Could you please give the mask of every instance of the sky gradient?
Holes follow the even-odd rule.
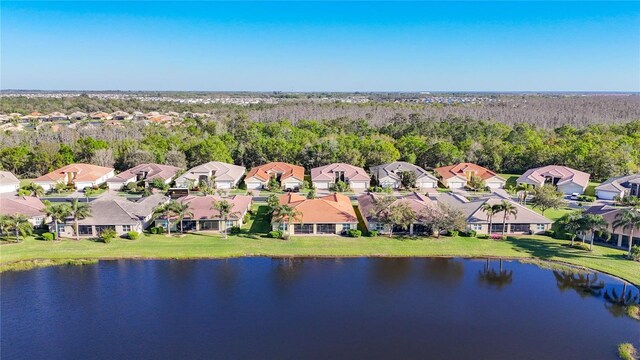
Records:
[[[13,2],[2,0],[1,5],[1,42],[0,89],[82,90],[338,91],[640,91],[640,2],[459,2],[354,2],[350,3],[282,2]]]

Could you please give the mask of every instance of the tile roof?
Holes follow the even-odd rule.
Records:
[[[616,220],[616,216],[622,212],[626,208],[619,207],[615,207],[608,205],[600,205],[591,207],[584,212],[586,214],[590,214],[601,215],[605,221],[609,224],[609,231],[619,234],[630,235],[631,233],[631,229],[625,229],[619,228],[613,229],[612,226],[613,222]],[[638,236],[640,232],[640,228],[634,228],[634,237]]]
[[[250,208],[252,200],[252,196],[240,195],[236,195],[224,198],[217,195],[197,196],[189,195],[176,200],[177,202],[188,204],[190,210],[193,214],[193,219],[216,219],[220,220],[220,211],[213,209],[213,205],[214,201],[218,201],[225,200],[231,204],[233,204],[232,212],[239,212],[241,217]],[[232,214],[229,219],[237,219],[239,218],[238,214]]]
[[[270,174],[275,173],[281,173],[281,181],[290,178],[294,178],[300,181],[304,181],[304,168],[300,166],[290,164],[282,162],[272,162],[263,165],[257,166],[251,169],[247,175],[246,178],[256,177],[258,179],[265,182],[270,179]]]
[[[357,222],[357,217],[351,201],[347,196],[337,193],[332,194],[314,199],[309,199],[298,194],[289,193],[280,196],[279,201],[281,205],[289,205],[302,213],[301,220],[302,223],[350,223]]]
[[[95,181],[113,171],[113,168],[103,167],[89,164],[77,163],[70,164],[33,180],[37,182],[41,182],[58,181],[64,179],[65,173],[72,172],[78,172],[74,181]]]
[[[435,205],[435,201],[431,198],[416,192],[408,194],[398,198],[389,206],[405,203],[417,214],[421,213],[425,208]],[[375,200],[386,195],[378,195],[373,193],[361,194],[357,199],[360,209],[362,215],[368,219],[376,218],[372,213],[375,209]]]
[[[90,216],[79,221],[79,224],[86,225],[134,225],[139,223],[144,219],[150,216],[155,208],[159,205],[170,200],[162,194],[156,194],[133,201],[127,199],[120,196],[107,194],[89,203],[90,209]],[[67,223],[71,220],[67,218]]]
[[[588,185],[590,175],[584,172],[573,169],[565,166],[552,165],[529,169],[517,179],[517,183],[524,183],[539,186],[543,185],[545,182],[545,176],[550,176],[556,178],[561,178],[557,185],[560,185],[572,182],[586,188]]]
[[[463,179],[467,179],[467,173],[471,172],[475,172],[475,175],[479,177],[483,180],[486,180],[495,177],[499,179],[504,180],[504,179],[500,177],[494,172],[481,166],[471,163],[460,163],[455,165],[441,167],[434,169],[443,179],[448,179],[458,177]]]
[[[497,196],[490,196],[471,200],[459,195],[448,193],[437,194],[437,200],[454,208],[461,210],[467,218],[467,222],[476,223],[488,223],[487,214],[481,208],[483,204],[488,203],[494,205],[499,204],[504,200],[506,200],[516,207],[518,211],[516,216],[511,215],[507,220],[507,223],[523,223],[548,224],[553,222],[549,219],[526,207],[513,201]],[[502,223],[503,219],[504,213],[497,213],[492,216],[492,222],[498,223]]]
[[[28,196],[14,196],[10,197],[0,197],[0,215],[7,215],[22,214],[30,217],[41,216],[45,216],[44,210],[45,206],[39,198]]]
[[[197,181],[200,173],[215,173],[215,180],[230,181],[238,181],[246,171],[244,167],[217,161],[212,161],[192,168],[176,179],[176,182],[182,182],[187,179]]]
[[[174,166],[168,165],[149,163],[151,164],[141,164],[120,173],[108,179],[107,182],[124,182],[136,177],[138,173],[146,172],[147,174],[146,180],[152,180],[157,178],[165,181],[174,177],[180,168]]]
[[[372,175],[376,176],[379,180],[385,177],[389,177],[395,180],[400,180],[399,173],[407,171],[416,173],[417,181],[427,178],[432,181],[437,182],[437,178],[422,168],[413,164],[406,162],[399,161],[395,162],[374,166],[370,168]]]
[[[12,185],[19,184],[20,182],[18,178],[12,173],[8,171],[0,171],[0,185]]]
[[[630,188],[629,184],[636,183],[640,182],[640,174],[630,174],[632,175],[627,175],[615,177],[607,180],[595,188],[596,190],[605,191],[622,192],[629,188]]]
[[[350,181],[369,181],[370,177],[363,168],[343,163],[335,163],[311,169],[311,177],[312,181],[332,181],[336,179],[334,173],[338,171],[343,171],[346,179]]]

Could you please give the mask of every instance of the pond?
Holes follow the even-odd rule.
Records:
[[[639,289],[603,274],[555,271],[513,261],[429,258],[277,259],[265,258],[239,258],[230,260],[151,261],[102,261],[94,265],[43,268],[22,272],[1,273],[1,359],[159,358],[274,359],[294,358],[339,359],[355,358],[384,359],[424,358],[446,359],[615,359],[617,343],[630,342],[640,346],[640,322],[627,317],[619,304],[622,291],[637,297]]]

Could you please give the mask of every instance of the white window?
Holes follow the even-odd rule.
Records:
[[[480,224],[471,224],[471,230],[473,230],[477,231],[482,230],[482,225]]]
[[[123,225],[122,227],[122,231],[125,232],[130,232],[131,230],[131,225]]]
[[[280,230],[283,231],[287,230],[287,224],[285,223],[281,223],[279,227]]]
[[[227,220],[226,223],[226,227],[229,228],[235,226],[234,223],[235,222],[231,220]]]
[[[351,229],[351,224],[344,224],[342,225],[343,231],[347,231]]]
[[[543,224],[537,224],[537,230],[540,231],[544,231],[545,229],[545,225]]]
[[[41,217],[38,217],[34,218],[34,221],[36,225],[40,225],[42,224],[44,219]]]
[[[383,231],[384,229],[384,224],[380,223],[376,223],[374,229],[375,227],[375,230],[379,231]]]

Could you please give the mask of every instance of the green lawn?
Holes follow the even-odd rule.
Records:
[[[596,246],[594,252],[572,249],[566,246],[568,242],[541,236],[512,237],[505,241],[460,237],[423,238],[394,237],[358,238],[332,237],[294,237],[290,240],[269,239],[256,234],[231,236],[227,239],[217,236],[191,234],[183,236],[145,235],[136,240],[115,239],[109,245],[88,240],[67,240],[48,242],[28,238],[21,243],[0,246],[0,264],[35,259],[103,259],[126,258],[158,258],[175,259],[198,258],[219,258],[245,256],[435,256],[536,258],[567,263],[590,268],[618,276],[636,284],[640,284],[640,263],[626,260],[624,251]]]
[[[551,220],[555,222],[557,220],[567,213],[570,213],[578,210],[565,207],[561,207],[563,208],[553,209],[548,209],[544,212],[544,216]],[[542,213],[539,208],[535,208],[528,204],[527,207],[537,212],[538,213],[542,214]]]
[[[498,175],[506,180],[506,184],[504,185],[510,185],[515,187],[517,184],[516,179],[522,175],[518,174],[498,174]]]

